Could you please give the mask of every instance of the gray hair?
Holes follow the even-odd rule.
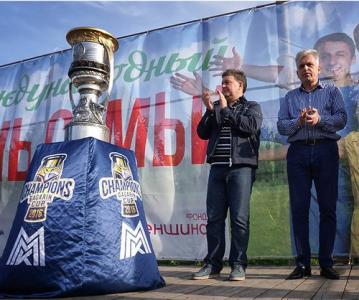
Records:
[[[319,54],[317,50],[313,49],[305,49],[307,50],[303,50],[297,53],[295,60],[296,61],[296,65],[298,68],[300,60],[304,57],[310,55],[312,55],[315,59],[316,60],[318,65],[319,65]]]

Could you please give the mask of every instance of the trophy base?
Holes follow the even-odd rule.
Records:
[[[96,124],[84,122],[71,122],[71,123],[65,126],[65,141],[77,140],[80,139],[88,137],[93,137],[97,139],[105,142],[109,142],[110,141],[109,130],[106,126],[100,124]]]
[[[142,200],[134,152],[93,138],[39,145],[32,159],[27,179],[24,183],[24,187],[31,186],[20,198],[16,214],[0,262],[0,299],[9,298],[39,298],[46,299],[82,296],[82,299],[90,299],[90,295],[97,295],[148,290],[163,287],[165,283],[159,272],[156,259],[151,242]],[[33,212],[28,220],[24,216],[24,212],[29,209]],[[38,176],[47,180],[38,181]],[[93,299],[103,298],[98,296]]]

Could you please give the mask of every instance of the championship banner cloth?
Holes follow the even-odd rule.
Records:
[[[159,273],[148,230],[143,205],[134,152],[91,138],[85,139],[39,145],[36,150],[21,195],[14,222],[0,264],[0,297],[52,297],[115,293],[158,288],[166,285]]]

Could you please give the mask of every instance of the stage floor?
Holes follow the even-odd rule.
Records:
[[[95,300],[112,299],[191,299],[195,300],[220,299],[334,299],[359,299],[359,266],[355,265],[353,266],[348,265],[344,266],[335,266],[341,275],[340,280],[327,280],[319,275],[319,267],[314,266],[312,270],[313,276],[308,279],[304,279],[287,281],[285,278],[292,270],[293,266],[251,266],[247,269],[246,280],[235,282],[226,280],[230,271],[229,266],[223,269],[220,279],[198,280],[191,280],[191,273],[198,269],[198,267],[190,266],[160,266],[159,268],[162,275],[166,280],[167,286],[163,288],[151,291],[116,294],[89,297],[63,298],[64,299],[84,300],[87,299]]]

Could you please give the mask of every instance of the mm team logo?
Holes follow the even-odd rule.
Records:
[[[112,177],[105,177],[100,179],[99,183],[99,187],[100,195],[102,199],[106,199],[116,195],[117,199],[121,202],[121,212],[122,216],[127,217],[135,217],[139,215],[136,201],[138,196],[142,200],[140,186],[138,182],[134,180],[132,174],[127,157],[117,152],[113,152],[108,155],[111,159]]]
[[[59,198],[65,200],[69,200],[72,198],[75,185],[75,181],[71,178],[61,178],[62,173],[67,155],[65,154],[56,154],[47,156],[42,159],[41,164],[36,173],[33,181],[30,181],[25,184],[21,195],[20,202],[21,203],[26,200],[29,205],[24,220],[27,222],[41,222],[46,220],[48,204],[53,202],[53,198]]]
[[[18,265],[24,263],[28,266],[45,266],[45,254],[44,231],[44,227],[42,227],[29,237],[22,227],[20,231],[6,263],[6,265]]]
[[[129,258],[134,256],[138,253],[142,254],[146,254],[151,253],[151,249],[148,242],[144,229],[140,221],[133,231],[130,226],[123,222],[122,225],[121,241],[120,252],[120,259],[124,259]]]

